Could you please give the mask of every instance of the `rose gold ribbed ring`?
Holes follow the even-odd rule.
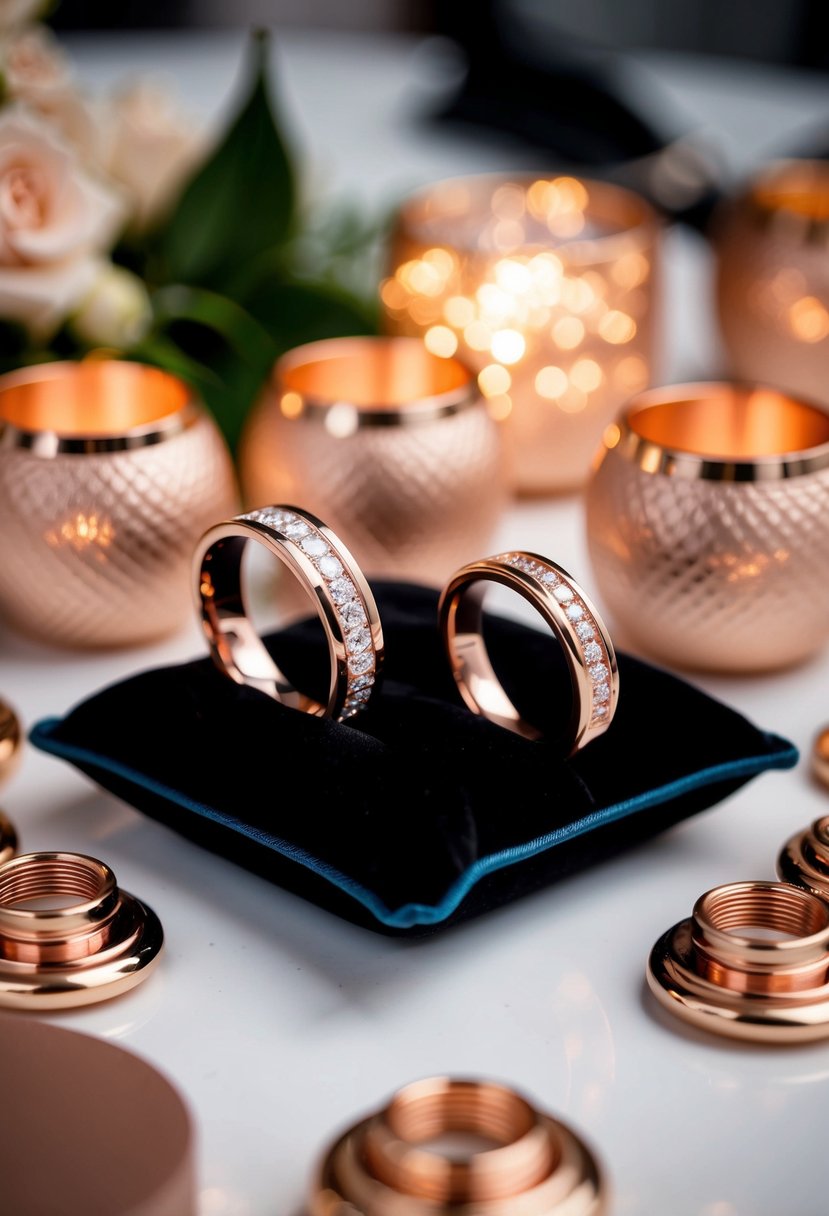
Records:
[[[613,644],[597,611],[578,584],[560,565],[539,555],[518,550],[473,562],[456,571],[442,592],[439,605],[440,628],[458,688],[468,708],[496,723],[531,740],[544,735],[543,724],[527,722],[507,695],[492,666],[483,635],[483,601],[488,583],[498,583],[516,592],[535,607],[560,642],[572,682],[572,708],[567,744],[571,755],[606,731],[614,715],[619,693],[619,677]],[[551,690],[551,697],[558,697],[558,690]]]
[[[691,917],[677,924],[657,941],[650,955],[647,978],[650,989],[664,1007],[698,1027],[731,1037],[780,1043],[803,1042],[829,1036],[829,906],[812,893],[786,883],[747,880],[712,888],[697,901]]]
[[[537,1109],[513,1090],[490,1082],[432,1077],[400,1089],[385,1108],[355,1124],[331,1146],[313,1180],[310,1199],[310,1216],[423,1216],[462,1216],[485,1212],[491,1216],[600,1216],[606,1209],[606,1188],[594,1155],[568,1127]]]
[[[782,848],[777,861],[777,873],[783,881],[804,888],[829,903],[829,816],[824,816],[813,822],[811,826],[791,837]]]
[[[153,910],[118,887],[112,870],[101,861],[84,855],[60,852],[41,852],[19,855],[0,866],[0,1006],[40,1010],[86,1005],[115,996],[142,982],[157,961],[163,944],[163,929]]]
[[[364,709],[376,687],[384,656],[382,627],[373,594],[356,561],[339,537],[314,515],[297,507],[275,505],[259,509],[211,527],[201,538],[195,556],[196,603],[215,664],[234,681],[256,688],[289,707],[314,715],[344,721]],[[242,581],[242,556],[249,540],[258,541],[294,575],[313,604],[323,626],[329,650],[330,679],[327,703],[319,702],[297,690],[275,664],[248,617]]]

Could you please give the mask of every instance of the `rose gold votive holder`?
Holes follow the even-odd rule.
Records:
[[[608,431],[587,496],[588,544],[601,596],[627,642],[671,665],[735,672],[750,672],[777,668],[804,660],[829,642],[829,413],[771,389],[722,382],[678,385],[638,395]]]
[[[600,1216],[606,1211],[607,1189],[593,1154],[568,1127],[537,1109],[512,1089],[489,1082],[436,1077],[402,1087],[382,1110],[356,1123],[330,1147],[313,1181],[310,1199],[310,1216],[444,1216],[480,1213],[497,1216]]]
[[[92,648],[148,642],[184,624],[190,615],[190,562],[195,541],[210,523],[235,509],[236,494],[231,460],[218,429],[183,381],[154,368],[110,359],[80,363],[52,363],[0,376],[0,613],[14,626],[51,643]]]
[[[240,459],[246,503],[298,502],[325,521],[342,537],[366,574],[399,576],[439,585],[456,566],[488,547],[506,499],[500,429],[480,394],[473,374],[460,360],[435,356],[414,338],[363,337],[326,340],[302,346],[281,357],[243,436]]]
[[[459,354],[475,368],[480,386],[498,416],[506,420],[510,446],[511,484],[520,493],[539,494],[575,489],[585,481],[603,429],[630,395],[651,383],[655,342],[654,304],[660,225],[655,211],[640,196],[614,185],[565,177],[550,178],[485,176],[439,182],[408,199],[400,209],[392,242],[390,274],[380,291],[390,332],[421,336],[429,350],[444,358]]]
[[[720,326],[734,376],[773,384],[787,391],[829,405],[829,163],[824,161],[790,160],[770,164],[751,180],[743,190],[723,205],[711,229],[717,256],[717,302]]]

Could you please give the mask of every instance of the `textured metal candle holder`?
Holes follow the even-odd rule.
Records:
[[[654,323],[661,222],[644,199],[618,186],[564,176],[547,178],[482,176],[440,182],[408,198],[399,211],[392,244],[389,276],[380,293],[390,332],[420,336],[431,351],[443,357],[457,354],[474,367],[492,409],[504,419],[510,441],[512,486],[522,493],[541,494],[572,489],[584,483],[603,429],[630,395],[652,383],[656,339]]]
[[[599,1216],[607,1211],[606,1189],[595,1158],[570,1128],[535,1108],[513,1090],[488,1082],[434,1078],[401,1088],[383,1110],[355,1124],[330,1147],[312,1184],[310,1216],[462,1216]],[[458,1138],[457,1150],[430,1146],[430,1142]]]
[[[297,348],[280,359],[243,436],[240,460],[245,497],[250,507],[275,502],[297,502],[325,521],[342,537],[366,574],[404,577],[439,586],[457,566],[488,548],[506,500],[501,434],[468,368],[456,359],[440,359],[415,339],[369,338],[334,339]]]
[[[675,385],[638,396],[607,430],[597,468],[587,493],[588,543],[600,594],[623,641],[674,665],[738,672],[772,669],[804,660],[829,642],[829,413],[770,389],[725,383]]]
[[[717,303],[721,330],[734,376],[773,384],[795,394],[829,405],[829,165],[826,161],[788,160],[767,165],[736,196],[724,204],[711,229],[717,256]]]
[[[217,428],[182,381],[157,369],[111,360],[39,365],[0,377],[0,611],[17,628],[54,644],[95,647],[141,643],[169,633],[190,618],[189,570],[193,544],[210,522],[234,512],[235,490],[230,458]]]

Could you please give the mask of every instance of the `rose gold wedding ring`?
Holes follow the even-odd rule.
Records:
[[[829,906],[812,892],[784,883],[747,880],[713,888],[697,901],[691,917],[677,924],[657,941],[650,956],[647,972],[648,985],[659,1002],[671,1012],[698,1027],[719,1034],[748,1040],[787,1043],[810,1041],[829,1036]]]
[[[782,880],[808,890],[829,903],[829,816],[824,816],[813,822],[811,826],[791,837],[781,849],[777,862],[777,873]]]
[[[488,583],[501,584],[518,593],[538,611],[562,646],[572,684],[572,707],[567,743],[571,755],[608,730],[615,711],[619,690],[619,677],[613,644],[598,612],[578,584],[561,567],[546,557],[521,551],[510,552],[472,562],[455,573],[443,591],[439,603],[440,628],[459,691],[470,710],[530,740],[544,736],[543,724],[527,722],[507,695],[494,670],[487,650],[483,628],[483,600]],[[551,698],[558,696],[558,689],[551,689]]]
[[[56,852],[21,854],[0,866],[0,1006],[25,1009],[46,1010],[84,1005],[114,997],[140,983],[158,960],[163,944],[163,929],[154,912],[135,897],[118,888],[112,869],[96,859],[79,854]]]
[[[356,561],[338,536],[315,516],[297,507],[276,505],[258,509],[212,527],[201,538],[195,556],[196,603],[215,664],[234,682],[256,688],[287,706],[314,715],[344,721],[366,708],[376,687],[385,655],[382,628],[373,594]],[[243,590],[241,562],[246,544],[252,540],[262,544],[297,579],[314,606],[325,630],[330,662],[330,683],[325,704],[296,689],[274,662],[249,619]]]
[[[382,1110],[356,1123],[328,1151],[314,1179],[310,1199],[310,1216],[435,1216],[479,1212],[494,1216],[600,1216],[606,1209],[606,1188],[597,1162],[586,1146],[567,1126],[537,1109],[514,1090],[494,1083],[436,1077],[400,1089]],[[445,1140],[460,1137],[460,1150],[446,1150]]]

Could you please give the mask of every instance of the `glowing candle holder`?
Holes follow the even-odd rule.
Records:
[[[14,626],[54,644],[91,647],[136,644],[157,638],[184,624],[191,616],[190,566],[195,541],[209,524],[235,509],[236,491],[230,455],[215,424],[182,380],[157,369],[114,359],[76,363],[50,363],[0,376],[0,613]]]
[[[279,359],[246,426],[240,450],[240,466],[246,501],[252,507],[275,502],[298,503],[324,520],[342,537],[366,574],[409,579],[440,586],[455,568],[488,549],[506,500],[502,435],[478,389],[473,371],[456,358],[438,358],[413,338],[370,337],[333,338],[294,348]]]
[[[829,164],[822,161],[794,160],[772,163],[751,180],[743,191],[723,205],[713,227],[717,261],[717,301],[721,330],[735,377],[764,382],[829,405]]]
[[[728,382],[673,385],[635,397],[606,432],[602,455],[586,494],[588,541],[596,582],[623,644],[650,654],[668,665],[737,673],[771,670],[803,661],[829,644],[829,413],[770,388]]]
[[[573,489],[584,484],[604,429],[627,398],[651,383],[654,351],[653,299],[660,227],[655,211],[639,196],[613,185],[564,177],[545,179],[484,176],[441,182],[408,199],[400,209],[392,244],[391,272],[380,289],[388,327],[394,333],[421,336],[431,353],[444,357],[461,356],[477,370],[479,385],[495,415],[507,421],[514,488],[521,493],[540,494]]]

